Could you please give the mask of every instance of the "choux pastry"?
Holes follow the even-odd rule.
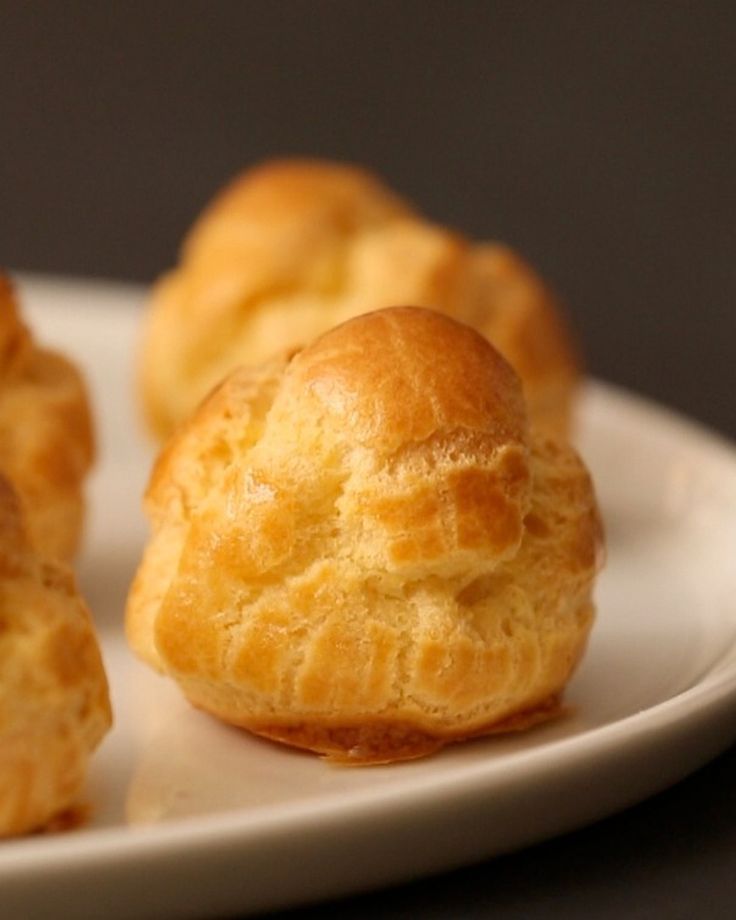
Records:
[[[593,619],[592,589],[601,558],[602,530],[590,477],[574,450],[544,434],[530,434],[519,378],[495,349],[476,332],[446,315],[419,308],[391,308],[355,318],[329,331],[301,352],[285,353],[258,367],[242,367],[227,377],[172,439],[155,464],[145,501],[153,532],[128,600],[127,635],[134,650],[153,667],[175,679],[192,704],[255,733],[349,763],[389,762],[424,755],[451,741],[529,725],[558,712],[560,696],[584,650]]]
[[[195,223],[184,242],[179,266],[161,278],[155,287],[147,315],[140,359],[140,387],[150,427],[164,439],[226,373],[241,364],[259,364],[280,350],[300,345],[347,319],[385,304],[412,303],[441,311],[474,327],[497,347],[521,376],[531,417],[563,433],[567,429],[579,371],[576,354],[557,302],[540,278],[511,249],[496,243],[474,244],[448,229],[432,224],[367,172],[347,165],[307,160],[272,161],[244,173],[222,192]]]
[[[71,572],[64,563],[44,559],[34,552],[26,538],[20,500],[9,481],[0,475],[0,838],[39,829],[75,804],[91,755],[112,723],[107,683],[90,615],[78,593]]]
[[[69,561],[74,556],[81,538],[84,514],[84,480],[93,460],[93,431],[86,389],[80,373],[69,360],[55,352],[38,346],[21,319],[9,279],[0,273],[0,472],[9,478],[19,493],[29,541],[42,555]]]

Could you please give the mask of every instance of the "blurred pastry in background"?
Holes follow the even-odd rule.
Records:
[[[555,298],[535,272],[507,247],[496,243],[473,244],[459,234],[428,221],[367,171],[349,165],[307,160],[271,161],[246,172],[222,191],[198,219],[184,241],[179,266],[161,278],[154,288],[145,324],[140,365],[140,388],[150,428],[164,439],[233,366],[260,363],[280,349],[297,346],[345,320],[378,307],[404,303],[421,305],[450,315],[476,328],[500,350],[521,377],[532,418],[558,431],[566,431],[579,372],[577,354]]]
[[[529,434],[520,380],[500,354],[477,332],[445,315],[424,309],[396,307],[357,317],[328,332],[297,354],[285,353],[260,366],[235,369],[179,430],[157,460],[145,499],[153,533],[129,596],[126,625],[130,646],[151,666],[175,679],[192,704],[254,733],[349,763],[388,762],[422,756],[451,741],[528,726],[558,713],[562,692],[584,650],[593,619],[592,590],[603,547],[600,521],[590,477],[573,449],[545,434]]]
[[[21,502],[9,481],[0,475],[0,838],[42,828],[76,803],[91,754],[111,725],[111,716],[107,683],[90,615],[76,589],[72,573],[64,563],[47,560],[33,551],[25,532]]]
[[[21,318],[12,286],[7,276],[0,273],[0,472],[10,479],[20,494],[29,539],[33,547],[47,557],[71,560],[79,546],[84,520],[84,479],[94,459],[93,430],[87,393],[81,375],[71,362],[60,354],[37,345]]]

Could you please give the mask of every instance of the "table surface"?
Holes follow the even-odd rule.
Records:
[[[111,8],[93,3],[18,5],[4,10],[0,42],[0,125],[0,241],[7,265],[23,270],[148,280],[170,263],[186,226],[219,185],[245,164],[279,153],[308,153],[367,163],[432,216],[479,237],[499,237],[519,247],[563,293],[592,372],[670,405],[736,439],[736,259],[736,83],[733,63],[736,17],[731,4],[620,3],[610,6],[566,1],[546,11],[535,3],[469,5],[375,2],[367,6],[316,1],[309,4],[221,4],[167,3]],[[279,914],[285,917],[487,917],[491,918],[733,917],[736,898],[736,747],[673,788],[619,815],[531,849],[397,888]]]

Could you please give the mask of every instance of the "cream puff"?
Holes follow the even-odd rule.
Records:
[[[154,288],[145,323],[140,361],[140,388],[150,427],[164,439],[226,373],[241,364],[259,364],[281,349],[300,345],[353,316],[390,304],[411,303],[441,311],[474,327],[497,347],[521,376],[532,418],[562,432],[568,428],[573,397],[580,374],[576,352],[557,301],[538,275],[514,252],[499,243],[472,243],[457,233],[431,223],[369,173],[351,166],[319,161],[288,160],[270,162],[245,172],[221,193],[196,222],[184,241],[179,266],[162,277]]]
[[[521,384],[507,361],[479,333],[443,314],[419,308],[390,308],[348,320],[296,353],[285,353],[258,367],[243,367],[230,374],[172,439],[155,464],[145,500],[153,532],[128,600],[127,633],[132,648],[150,665],[174,679],[192,704],[251,732],[349,763],[388,762],[421,756],[455,740],[531,725],[558,712],[561,695],[584,650],[593,619],[592,592],[602,553],[602,530],[590,476],[574,450],[544,433],[530,435]]]
[[[91,754],[112,724],[106,677],[90,615],[77,590],[72,573],[64,563],[43,558],[32,549],[25,531],[21,503],[10,482],[0,475],[0,838],[40,829],[76,804]]]
[[[0,273],[0,472],[10,479],[19,493],[30,543],[43,555],[68,561],[73,557],[80,543],[84,519],[84,481],[93,460],[94,451],[92,422],[86,386],[77,368],[62,355],[37,345],[21,318],[10,280]]]

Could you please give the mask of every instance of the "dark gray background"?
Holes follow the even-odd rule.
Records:
[[[358,161],[373,168],[433,217],[480,237],[498,237],[521,249],[566,298],[593,372],[654,396],[736,435],[736,412],[733,405],[736,278],[736,20],[732,3],[462,2],[320,2],[0,3],[0,258],[10,267],[148,280],[173,261],[179,240],[198,210],[227,178],[249,163],[277,154],[304,153]]]
[[[222,183],[247,164],[269,156],[299,153],[354,160],[372,167],[431,216],[476,236],[500,238],[517,247],[552,281],[567,302],[592,372],[654,397],[736,437],[734,344],[736,339],[736,21],[734,4],[667,2],[289,2],[9,3],[0,1],[0,260],[13,269],[149,280],[173,261],[178,243],[193,217]],[[647,804],[573,836],[460,873],[304,914],[308,916],[731,917],[736,889],[736,754],[733,750],[697,776]]]

